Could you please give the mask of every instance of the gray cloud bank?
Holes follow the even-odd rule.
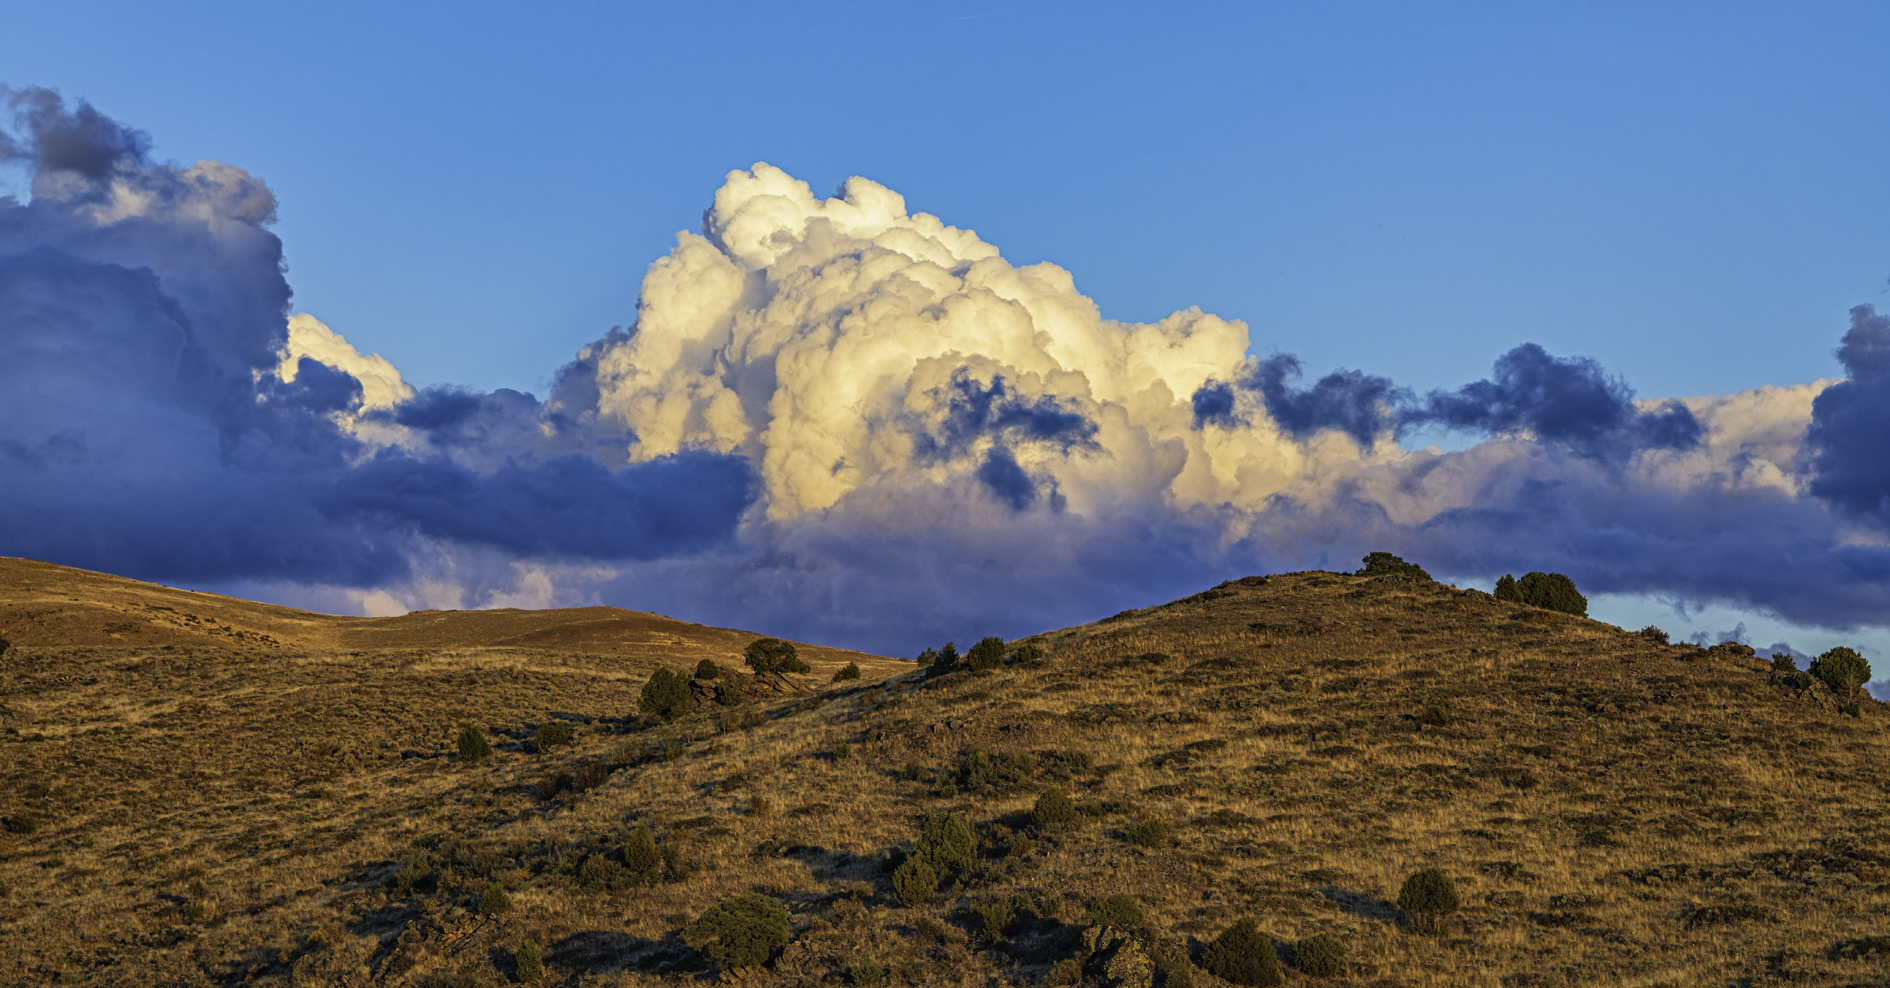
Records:
[[[1523,344],[1498,357],[1487,380],[1420,396],[1382,376],[1339,370],[1304,386],[1294,357],[1250,358],[1246,325],[1190,309],[1148,325],[1106,319],[1055,265],[1014,266],[973,233],[909,210],[896,192],[856,177],[828,200],[769,165],[730,174],[704,220],[646,275],[635,322],[580,349],[547,396],[411,388],[393,367],[292,306],[269,188],[234,166],[153,162],[145,135],[41,89],[6,90],[0,157],[32,173],[31,200],[0,202],[0,552],[115,572],[367,609],[606,602],[900,654],[942,638],[1022,634],[1185,593],[1233,574],[1317,566],[1350,568],[1367,549],[1398,551],[1445,575],[1561,570],[1590,592],[1654,593],[1756,608],[1792,622],[1843,628],[1881,624],[1890,600],[1890,321],[1860,306],[1840,350],[1845,380],[1646,402],[1592,361]],[[1463,451],[1405,450],[1396,441],[1409,428],[1441,426],[1485,437]]]

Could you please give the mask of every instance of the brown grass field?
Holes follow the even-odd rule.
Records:
[[[499,985],[513,982],[515,951],[528,939],[543,948],[546,985],[848,984],[869,957],[894,985],[1105,984],[1080,947],[1091,905],[1114,892],[1138,899],[1156,984],[1220,984],[1186,959],[1241,916],[1283,946],[1322,932],[1346,942],[1345,972],[1327,980],[1286,968],[1288,984],[1520,986],[1890,985],[1890,756],[1884,707],[1866,697],[1854,718],[1821,685],[1801,690],[1751,655],[1660,644],[1622,629],[1405,577],[1296,573],[1233,582],[1182,600],[1036,636],[1046,664],[925,678],[906,662],[802,645],[814,672],[738,707],[705,703],[671,723],[637,715],[638,691],[658,664],[686,673],[704,656],[735,668],[753,635],[613,609],[423,613],[388,619],[328,617],[14,559],[0,563],[0,775],[0,985]],[[719,972],[678,939],[680,930],[718,901],[754,892],[788,904],[794,940],[765,966]],[[897,903],[890,869],[935,810],[960,810],[977,830],[982,854],[919,908]],[[1418,932],[1395,904],[1405,876],[1432,866],[1451,876],[1463,903],[1438,936]],[[666,880],[636,885],[616,863],[629,831],[645,825],[672,861]],[[1051,785],[1073,793],[1082,817],[1068,832],[1036,833],[1028,810]],[[465,724],[480,728],[498,754],[469,765],[447,755]],[[553,722],[575,726],[573,742],[538,753],[532,731]],[[1169,828],[1166,846],[1134,846],[1126,830],[1151,818]],[[1016,922],[990,932],[967,909],[1007,907]],[[482,919],[474,906],[495,883],[511,908]],[[863,679],[828,681],[849,660]]]

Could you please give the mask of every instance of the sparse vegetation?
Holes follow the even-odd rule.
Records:
[[[1100,898],[1092,907],[1089,914],[1089,922],[1093,925],[1109,925],[1129,927],[1139,926],[1147,922],[1141,903],[1133,896],[1122,893],[1116,893]]]
[[[911,663],[796,645],[818,675],[772,684],[728,664],[755,636],[734,631],[708,645],[571,650],[431,644],[459,618],[440,611],[406,618],[429,643],[344,650],[174,647],[152,626],[107,645],[15,645],[0,687],[0,818],[34,817],[34,832],[0,835],[10,893],[0,911],[6,970],[25,984],[342,983],[364,968],[389,984],[491,985],[518,976],[523,942],[539,944],[546,982],[632,986],[720,979],[679,937],[718,902],[749,892],[793,903],[794,946],[772,950],[754,981],[849,983],[869,957],[886,970],[873,984],[1102,982],[1134,967],[1162,986],[1219,983],[1188,960],[1243,915],[1259,920],[1300,983],[1315,984],[1319,936],[1350,946],[1332,983],[1547,984],[1862,984],[1884,952],[1873,920],[1890,907],[1890,830],[1878,815],[1890,758],[1878,702],[1729,647],[1708,652],[1419,580],[1306,572],[1226,582],[1210,592],[1026,640],[1047,653],[1034,665],[1014,650],[1003,672],[924,678]],[[657,666],[695,670],[706,653],[750,691],[741,705],[722,709],[699,681],[674,719],[637,715],[641,689]],[[1421,864],[1452,875],[1462,901],[1442,939],[1400,935],[1399,885]],[[505,753],[465,772],[448,767],[454,736],[470,723],[499,751],[529,750],[545,720],[589,725],[530,759]],[[1137,901],[1139,921],[1118,927],[1135,947],[1085,953],[1090,911],[1115,894]],[[1144,851],[1124,839],[1149,819],[1168,829],[1167,850]],[[1063,827],[1044,827],[1037,811],[1053,787],[1064,797]],[[478,904],[495,883],[515,907],[478,921]],[[937,813],[960,816],[951,840],[926,840]],[[850,661],[875,685],[827,684]],[[78,607],[65,592],[37,607]]]
[[[1158,819],[1152,817],[1139,821],[1127,829],[1125,838],[1129,843],[1146,848],[1155,849],[1165,848],[1169,845],[1170,837],[1166,826]]]
[[[869,956],[864,956],[849,970],[849,982],[855,988],[864,988],[877,984],[886,978],[887,968]]]

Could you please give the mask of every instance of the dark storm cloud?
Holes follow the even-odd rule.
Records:
[[[289,382],[272,374],[287,337],[288,289],[279,240],[267,230],[276,206],[266,186],[240,170],[214,164],[186,170],[145,161],[149,140],[82,103],[68,107],[48,89],[5,90],[14,125],[0,151],[35,168],[33,200],[0,202],[0,456],[9,480],[0,490],[0,552],[150,578],[206,582],[239,579],[373,586],[408,577],[415,539],[468,543],[534,559],[645,559],[699,549],[727,538],[754,494],[751,469],[738,457],[691,453],[613,470],[580,453],[615,448],[620,463],[629,436],[568,403],[554,415],[532,396],[508,390],[482,395],[435,389],[375,420],[412,427],[424,449],[373,452],[338,425],[334,414],[360,411],[361,381],[307,357]]]
[[[1848,513],[1890,522],[1890,319],[1877,313],[1871,305],[1861,305],[1851,310],[1851,325],[1836,353],[1847,372],[1847,379],[1826,389],[1815,399],[1808,439],[1816,472],[1811,491]]]
[[[1452,428],[1502,435],[1527,431],[1543,441],[1558,443],[1589,456],[1617,455],[1643,448],[1688,449],[1697,444],[1703,431],[1687,408],[1673,402],[1654,412],[1640,412],[1634,405],[1632,392],[1620,379],[1608,376],[1592,358],[1559,359],[1535,343],[1517,346],[1496,361],[1493,378],[1475,382],[1457,390],[1432,392],[1424,404],[1403,414],[1403,424],[1436,423]]]
[[[1065,453],[1077,448],[1094,449],[1097,425],[1068,403],[1050,395],[1028,396],[1009,386],[1002,374],[994,375],[989,385],[982,384],[966,368],[955,370],[948,385],[929,393],[935,405],[943,409],[942,420],[936,427],[921,431],[917,437],[920,456],[930,459],[945,459],[965,454],[977,440],[987,437],[1011,445],[1041,442]]]
[[[69,111],[56,91],[38,87],[11,88],[0,85],[0,103],[4,103],[11,114],[18,136],[0,133],[0,160],[25,160],[37,171],[72,171],[91,179],[104,178],[120,165],[141,165],[151,145],[148,135],[107,118],[82,99]]]
[[[1366,448],[1373,445],[1377,436],[1393,424],[1393,409],[1408,397],[1408,391],[1395,387],[1389,379],[1344,369],[1323,376],[1309,389],[1296,389],[1287,382],[1298,378],[1302,372],[1299,360],[1291,354],[1278,354],[1257,364],[1242,385],[1261,394],[1268,415],[1291,436],[1301,440],[1327,428],[1344,432]]]
[[[1226,382],[1208,380],[1191,397],[1194,429],[1199,430],[1210,424],[1226,429],[1246,424],[1246,420],[1237,413],[1234,387]]]

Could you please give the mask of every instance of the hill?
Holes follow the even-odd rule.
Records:
[[[156,621],[163,634],[207,634],[209,640],[153,647],[121,630],[111,645],[31,638],[17,618],[55,601],[3,611],[5,698],[17,721],[0,742],[0,813],[17,825],[0,848],[0,984],[504,984],[525,941],[543,948],[547,984],[705,983],[715,969],[678,935],[719,901],[759,892],[787,904],[793,941],[746,977],[759,983],[899,984],[1220,983],[1197,965],[1207,944],[1242,916],[1282,947],[1323,932],[1347,944],[1343,973],[1327,982],[1287,969],[1293,982],[1374,985],[1885,985],[1890,861],[1884,709],[1866,697],[1852,718],[1822,686],[1802,688],[1741,649],[1700,650],[1414,578],[1313,573],[1236,580],[1182,600],[1011,643],[1043,649],[1042,663],[928,677],[887,660],[863,660],[860,682],[804,677],[805,692],[761,692],[735,707],[707,701],[674,721],[635,716],[637,691],[663,656],[482,642],[479,629],[576,627],[551,616],[441,616],[464,637],[428,644],[421,614],[371,648],[353,623],[217,598],[186,613],[275,639],[275,646]],[[1429,936],[1395,905],[1406,875],[1438,867],[1463,904]],[[929,816],[961,813],[977,846],[967,860],[916,843]],[[177,602],[103,577],[67,610]],[[442,755],[463,723],[479,725],[499,754],[468,765]],[[918,885],[894,867],[916,852],[942,864],[929,901],[906,906]],[[1144,919],[1099,930],[1090,919],[1116,893],[1134,897]],[[1068,825],[1039,824],[1030,811],[1050,787],[1074,796]],[[571,742],[535,751],[539,724],[574,724]]]

